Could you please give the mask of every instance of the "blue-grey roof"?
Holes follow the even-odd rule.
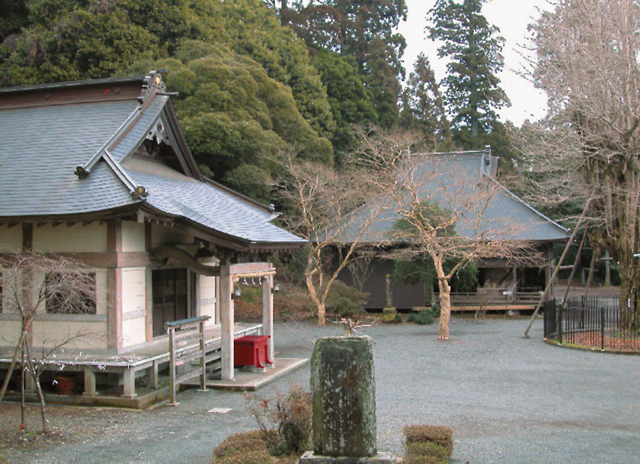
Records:
[[[165,131],[169,130],[167,122],[171,109],[166,95],[157,95],[144,107],[134,100],[111,101],[0,109],[0,217],[18,218],[67,216],[99,212],[126,207],[147,206],[158,212],[177,218],[183,218],[218,233],[252,243],[305,243],[302,239],[270,223],[274,216],[271,212],[253,205],[225,189],[198,180],[159,163],[136,159],[131,156],[161,120]],[[144,198],[132,195],[132,189],[143,185],[149,194]],[[90,174],[82,179],[74,173],[78,166],[89,167]],[[180,156],[192,157],[189,152]]]
[[[499,183],[491,173],[488,153],[482,152],[458,152],[427,155],[411,155],[406,161],[405,169],[401,171],[397,185],[411,186],[406,191],[414,190],[419,193],[419,198],[437,204],[441,209],[465,211],[461,219],[454,225],[458,235],[469,238],[483,238],[489,240],[548,241],[566,240],[568,230],[536,210]],[[378,243],[392,239],[393,226],[400,217],[398,211],[400,202],[389,194],[370,201],[353,214],[339,240],[346,243],[354,241],[362,224],[371,223],[359,240],[363,243]],[[410,182],[402,176],[410,172]],[[474,201],[473,206],[466,206]],[[375,217],[372,223],[369,218]],[[496,162],[495,157],[490,163]]]

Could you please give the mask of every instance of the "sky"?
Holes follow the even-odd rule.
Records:
[[[527,119],[534,121],[544,116],[546,111],[546,97],[543,91],[537,89],[523,77],[517,74],[523,69],[525,61],[521,55],[522,50],[521,46],[526,43],[527,26],[539,16],[537,8],[549,9],[547,0],[489,0],[483,8],[483,13],[489,23],[500,28],[500,34],[505,40],[503,51],[505,62],[504,70],[499,76],[503,88],[511,101],[512,106],[499,111],[500,119],[505,123],[508,119],[518,127]],[[427,13],[432,7],[436,0],[405,0],[408,8],[407,21],[401,24],[399,31],[406,39],[407,45],[403,59],[408,76],[419,53],[423,52],[429,59],[439,82],[446,75],[446,61],[438,59],[437,54],[438,44],[427,39],[425,30]]]

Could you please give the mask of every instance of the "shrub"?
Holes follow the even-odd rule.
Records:
[[[403,432],[405,439],[405,444],[432,442],[442,446],[447,452],[450,457],[453,449],[453,431],[449,428],[440,426],[418,425],[411,425],[403,428]]]
[[[311,447],[312,421],[311,394],[303,390],[301,386],[294,385],[285,396],[278,391],[276,398],[266,399],[261,399],[253,395],[247,395],[247,404],[249,412],[254,416],[260,428],[264,440],[270,452],[274,455],[281,455],[304,452]]]
[[[397,320],[397,316],[398,314],[396,308],[392,307],[387,307],[383,309],[383,314],[380,320],[384,323],[389,323],[396,322]]]
[[[224,440],[214,449],[213,458],[213,462],[218,463],[232,464],[236,463],[254,463],[258,464],[265,463],[271,463],[272,461],[263,438],[263,433],[259,430],[250,432],[233,434]],[[256,459],[249,461],[243,459],[250,455]],[[265,455],[269,460],[262,459]]]
[[[407,318],[407,322],[412,322],[421,325],[428,325],[433,323],[435,319],[431,310],[424,309],[416,313],[410,313]]]
[[[403,464],[445,464],[450,461],[446,458],[442,459],[434,456],[406,456],[403,460]]]
[[[429,441],[425,442],[419,442],[407,443],[405,446],[407,457],[418,456],[429,456],[444,460],[448,459],[450,452],[443,446],[434,442]]]
[[[216,464],[274,464],[274,458],[270,455],[266,449],[259,451],[245,451],[245,452],[232,455],[221,458],[216,458],[214,462]]]
[[[398,323],[402,323],[403,322],[403,318],[401,314],[399,313],[397,313],[396,316],[396,321],[394,322]]]
[[[330,314],[337,314],[344,318],[347,318],[362,312],[369,295],[368,293],[363,293],[339,280],[335,280],[332,285],[325,304],[326,312]]]

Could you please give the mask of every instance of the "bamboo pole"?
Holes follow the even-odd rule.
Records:
[[[560,259],[558,264],[554,270],[539,301],[526,329],[523,336],[526,339],[530,338],[528,334],[533,323],[545,300],[547,293],[560,270],[560,268],[568,252],[580,226],[584,219],[592,201],[594,193],[592,193],[588,199],[586,204],[567,244]]]

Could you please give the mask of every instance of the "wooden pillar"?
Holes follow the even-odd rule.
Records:
[[[221,324],[221,320],[220,313],[221,315],[220,307],[221,309],[220,296],[220,284],[221,280],[219,276],[214,279],[215,291],[215,297],[216,301],[215,306],[215,324]]]
[[[272,290],[274,285],[273,283],[275,276],[267,276],[262,281],[262,319],[263,329],[262,331],[263,335],[269,335],[270,337],[268,341],[268,358],[275,362],[274,359],[274,344],[273,321],[273,294]]]
[[[33,299],[32,290],[32,280],[34,277],[31,271],[28,270],[24,272],[22,279],[22,285],[23,287],[21,296],[24,304],[27,308],[32,308]],[[22,251],[29,252],[33,251],[34,233],[34,225],[30,223],[22,223]],[[27,343],[32,346],[34,342],[33,330],[33,326],[28,327]]]
[[[90,366],[89,367],[84,368],[84,387],[83,396],[96,396],[97,393],[96,388],[96,380],[95,373]]]
[[[122,268],[109,268],[107,271],[107,304],[108,326],[108,348],[117,350],[122,349]],[[121,222],[117,221],[110,221],[107,226],[107,252],[118,253],[122,252],[122,245]]]
[[[233,288],[233,280],[231,274],[231,267],[229,264],[221,265],[220,274],[220,284],[219,305],[221,321],[221,376],[222,380],[234,380],[234,303],[232,298]]]
[[[147,265],[145,269],[145,338],[149,343],[153,338],[153,297],[152,274],[152,270],[150,265]],[[145,251],[148,257],[152,249],[152,227],[150,223],[145,223]]]
[[[123,388],[123,397],[130,398],[135,398],[137,395],[135,391],[135,381],[136,373],[133,368],[128,368],[124,370],[123,377],[124,377]]]

